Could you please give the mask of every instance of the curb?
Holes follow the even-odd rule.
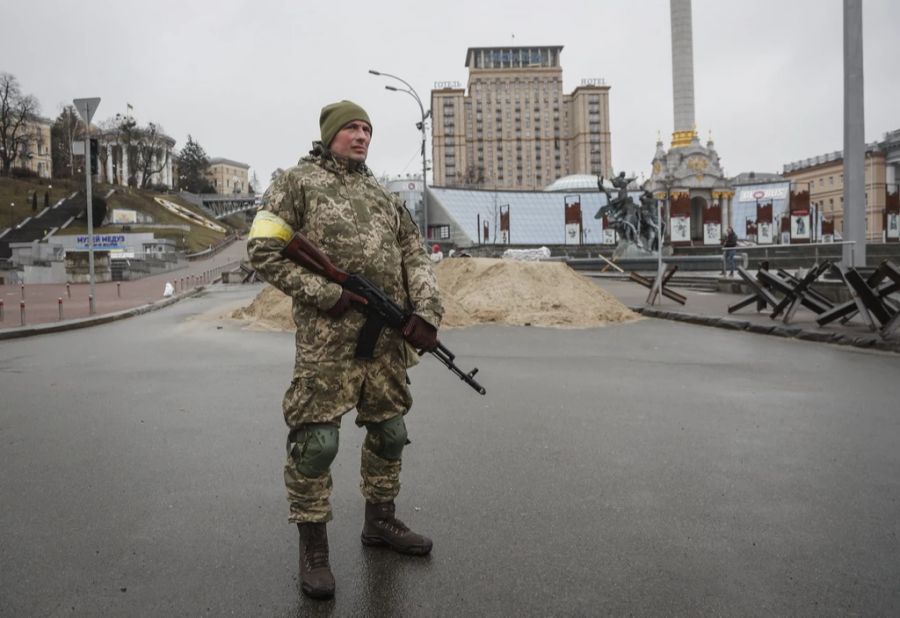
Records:
[[[644,316],[720,328],[808,341],[828,343],[900,353],[900,340],[886,340],[877,335],[849,335],[812,330],[781,324],[766,325],[728,317],[716,317],[654,309],[641,306],[629,306],[631,310]]]
[[[0,330],[0,340],[12,339],[77,329],[111,322],[139,315],[167,307],[181,300],[195,296],[205,290],[205,286],[200,286],[180,295],[165,300],[111,313],[58,322],[28,325],[21,327]]]

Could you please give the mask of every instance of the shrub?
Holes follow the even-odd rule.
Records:
[[[21,167],[13,167],[11,170],[12,177],[17,178],[37,178],[40,176],[37,172],[27,168]]]

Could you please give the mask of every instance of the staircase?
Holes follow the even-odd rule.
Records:
[[[9,243],[25,243],[43,239],[48,234],[68,225],[71,219],[85,211],[86,200],[83,194],[77,193],[59,201],[54,205],[41,210],[35,215],[22,222],[17,226],[6,231],[0,238],[0,258],[8,258],[11,254]]]

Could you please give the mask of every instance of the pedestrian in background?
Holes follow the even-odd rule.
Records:
[[[443,258],[443,254],[439,244],[433,244],[431,248],[432,252],[430,256],[431,261],[435,263],[440,262]]]
[[[724,241],[725,253],[725,267],[728,272],[728,277],[734,277],[735,265],[735,258],[737,243],[737,237],[731,225],[727,229],[727,233]]]

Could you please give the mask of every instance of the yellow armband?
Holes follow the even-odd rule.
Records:
[[[276,215],[268,211],[258,211],[255,217],[249,233],[249,239],[258,238],[278,238],[286,243],[290,241],[293,236],[294,232],[290,226],[282,219]]]

